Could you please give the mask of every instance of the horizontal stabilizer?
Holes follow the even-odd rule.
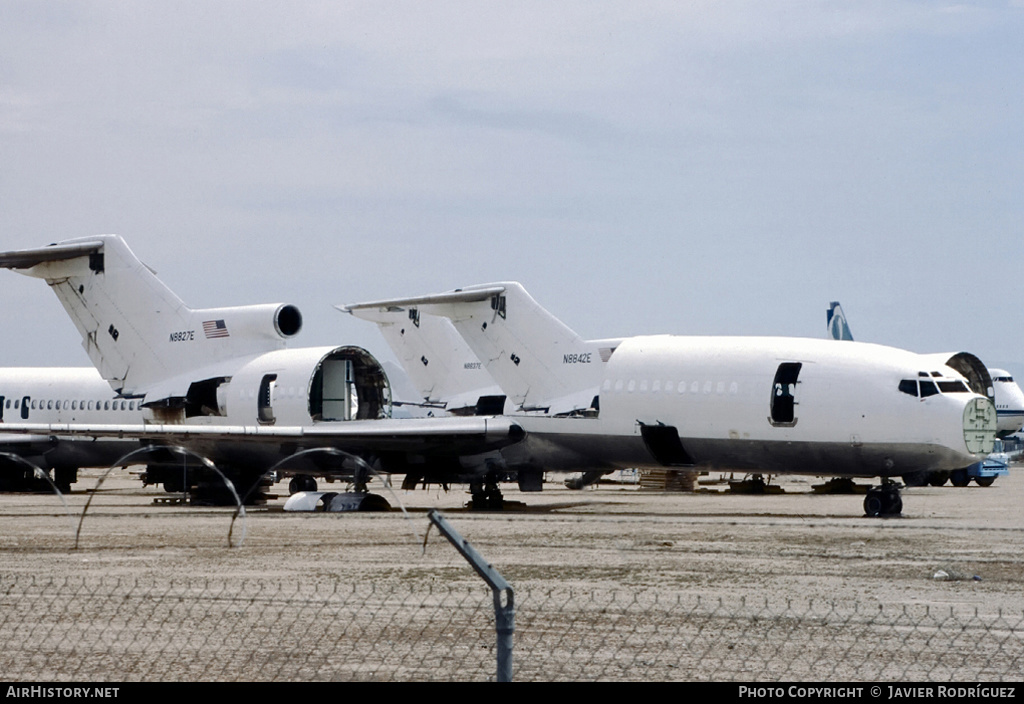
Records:
[[[100,252],[103,247],[103,241],[92,240],[65,244],[54,244],[46,247],[0,253],[0,267],[14,269],[29,269],[37,265],[48,262],[61,261],[83,257]]]
[[[339,310],[354,314],[358,311],[374,309],[389,309],[396,311],[410,308],[436,304],[475,303],[473,302],[487,301],[493,296],[499,295],[505,291],[505,285],[489,285],[487,286],[458,289],[450,292],[413,297],[389,299],[353,304],[336,306]]]

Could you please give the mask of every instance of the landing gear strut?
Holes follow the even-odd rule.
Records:
[[[887,516],[900,516],[902,511],[902,501],[898,484],[887,482],[880,486],[869,488],[864,503],[865,514],[870,517]]]
[[[470,490],[472,497],[470,507],[475,510],[488,509],[502,509],[504,505],[504,499],[497,481],[495,477],[489,476],[483,481],[475,480],[470,483]]]

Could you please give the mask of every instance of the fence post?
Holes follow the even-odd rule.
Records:
[[[488,585],[492,590],[496,623],[497,647],[497,682],[510,682],[512,678],[512,659],[515,611],[513,588],[448,522],[435,508],[428,513],[429,519],[459,552]],[[506,597],[504,605],[502,601],[503,593]]]

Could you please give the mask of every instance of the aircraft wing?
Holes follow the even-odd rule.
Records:
[[[348,451],[384,452],[399,451],[428,455],[465,456],[494,451],[521,441],[526,434],[520,425],[505,417],[446,417],[423,419],[388,419],[324,422],[311,426],[246,426],[182,424],[147,424],[125,425],[101,424],[26,424],[4,423],[4,433],[86,438],[130,438],[162,444],[176,444],[199,447],[215,456],[217,445],[227,446],[239,443],[301,447],[332,447]]]

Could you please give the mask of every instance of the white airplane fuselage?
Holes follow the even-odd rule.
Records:
[[[17,456],[45,470],[73,471],[85,467],[107,467],[138,446],[138,441],[116,439],[78,440],[60,439],[51,435],[31,435],[3,433],[3,425],[14,423],[52,424],[71,423],[106,424],[133,424],[142,422],[143,410],[136,401],[118,398],[94,368],[0,368],[0,451]]]
[[[503,450],[507,456],[522,452],[548,468],[619,468],[667,465],[759,472],[870,476],[894,476],[917,470],[962,468],[976,461],[987,440],[977,433],[978,416],[995,413],[988,399],[969,391],[952,369],[934,370],[913,352],[863,343],[837,345],[829,341],[796,338],[686,337],[664,335],[623,339],[607,362],[599,392],[599,412],[590,416],[556,417],[528,414],[514,416],[527,433],[527,443]],[[957,391],[921,397],[900,390],[901,382],[936,379],[935,372]],[[777,384],[781,366],[798,370],[795,383]]]
[[[989,372],[993,383],[994,398],[998,416],[998,422],[997,433],[999,437],[1005,437],[1021,430],[1024,425],[1024,393],[1008,372],[1004,370],[992,368]]]

